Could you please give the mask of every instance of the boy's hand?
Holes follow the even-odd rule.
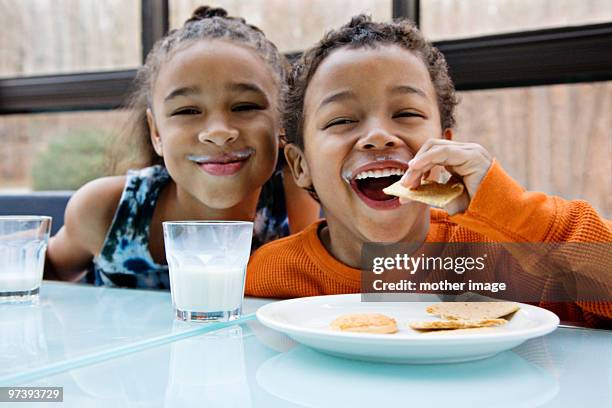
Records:
[[[429,139],[420,149],[415,156],[409,163],[409,167],[401,180],[401,184],[409,188],[414,188],[420,185],[423,177],[428,178],[430,170],[436,166],[443,166],[450,172],[461,178],[467,192],[449,204],[445,209],[451,215],[466,210],[490,167],[493,159],[489,152],[477,143],[464,143],[441,139]]]

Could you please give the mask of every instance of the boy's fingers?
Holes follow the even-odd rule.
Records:
[[[418,165],[421,157],[426,153],[440,145],[459,145],[459,143],[441,139],[428,139],[421,147],[417,152],[413,158],[409,162],[409,168],[412,167],[417,168],[414,164]]]
[[[434,163],[431,163],[419,170],[408,170],[406,177],[406,179],[402,180],[402,185],[409,188],[414,188],[420,186],[422,178],[427,178],[427,174],[429,173],[431,169],[438,165]]]
[[[445,145],[447,146],[437,146],[417,156],[409,162],[409,166],[414,170],[422,170],[428,167],[431,168],[431,164],[436,164],[446,166],[458,166],[464,163],[474,156],[473,152],[469,149],[455,146]]]
[[[422,177],[436,165],[452,168],[453,172],[462,177],[471,174],[480,161],[481,156],[486,159],[488,154],[484,148],[477,144],[473,143],[462,143],[450,141],[442,139],[429,139],[419,150],[413,159],[408,162],[409,167],[401,180],[401,184],[411,189],[420,185]]]
[[[468,193],[464,190],[462,194],[444,207],[444,210],[450,215],[461,213],[466,211],[470,203],[470,199]]]
[[[432,149],[438,147],[447,146],[459,148],[471,148],[472,145],[479,146],[473,143],[465,143],[448,140],[442,139],[428,139],[415,154],[415,158]]]
[[[414,188],[420,185],[422,178],[436,166],[447,167],[452,168],[452,172],[457,174],[462,177],[470,174],[473,170],[474,163],[473,159],[476,153],[468,149],[450,149],[447,147],[436,147],[422,154],[420,158],[414,162],[402,178],[402,185],[410,188]]]
[[[424,171],[416,170],[411,170],[409,169],[404,175],[401,180],[401,185],[408,188],[414,188],[419,186],[421,182],[423,175]],[[429,169],[425,170],[426,171]]]

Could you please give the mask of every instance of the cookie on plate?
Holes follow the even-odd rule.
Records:
[[[480,327],[478,328],[457,329],[453,329],[431,330],[423,331],[422,335],[458,335],[467,334],[465,335],[474,334],[487,333],[491,332],[495,332],[495,329],[491,327]]]
[[[477,328],[499,326],[507,323],[507,320],[503,319],[482,319],[478,320],[455,320],[433,321],[428,321],[412,322],[408,324],[412,329],[419,330],[428,330],[451,329],[460,329]]]
[[[398,332],[397,322],[393,318],[377,313],[355,313],[351,314],[341,315],[331,322],[330,329],[343,331],[364,333],[391,334]]]
[[[518,304],[513,302],[444,302],[430,306],[426,308],[427,313],[434,315],[439,316],[443,319],[452,320],[470,320],[497,319],[511,314],[515,312],[520,308]]]

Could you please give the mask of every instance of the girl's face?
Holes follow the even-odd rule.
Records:
[[[407,237],[418,221],[429,216],[427,205],[415,202],[400,205],[398,199],[384,194],[382,189],[399,180],[412,158],[427,139],[442,137],[442,132],[436,94],[428,72],[422,61],[413,53],[397,46],[381,46],[373,49],[365,48],[354,49],[342,48],[332,52],[322,63],[313,76],[305,94],[304,111],[304,171],[300,180],[303,186],[311,182],[319,196],[327,218],[329,227],[343,230],[356,239],[363,241],[398,242]]]
[[[158,75],[152,92],[153,108],[148,114],[152,142],[157,153],[163,156],[164,162],[178,189],[189,194],[210,208],[223,209],[235,206],[256,192],[272,174],[277,160],[280,119],[278,103],[278,87],[271,70],[263,59],[252,50],[227,41],[217,40],[202,40],[178,50],[163,63]]]

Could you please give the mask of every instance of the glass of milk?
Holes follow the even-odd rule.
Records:
[[[51,227],[51,217],[45,216],[0,216],[0,303],[10,303],[37,302],[44,269],[45,255]]]
[[[169,268],[171,293],[177,319],[185,321],[198,321],[209,322],[234,320],[240,317],[245,284],[246,268],[250,253],[253,228],[253,222],[235,221],[180,221],[163,223],[166,256]]]

